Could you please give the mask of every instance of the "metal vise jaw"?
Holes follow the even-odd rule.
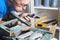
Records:
[[[50,40],[52,35],[51,33],[45,30],[42,30],[42,29],[35,29],[35,28],[34,29],[32,28],[33,30],[31,30],[28,32],[18,36],[17,38],[18,38],[18,40]],[[35,30],[35,31],[34,31]]]
[[[31,25],[32,24],[23,18],[21,18],[17,15],[15,15],[16,13],[14,12],[11,14],[18,19],[20,21],[28,26],[29,26]],[[14,13],[15,13],[15,14],[14,14]]]
[[[6,25],[13,22],[18,20],[19,19],[15,19],[8,21],[1,24],[0,25],[0,30],[8,34],[5,34],[11,37],[14,37],[16,33],[21,31],[23,28],[27,27],[27,25],[20,25],[22,26],[18,25],[13,27],[8,28],[10,27],[4,26]]]

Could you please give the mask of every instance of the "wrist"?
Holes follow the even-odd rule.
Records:
[[[3,23],[2,19],[0,19],[0,24]]]

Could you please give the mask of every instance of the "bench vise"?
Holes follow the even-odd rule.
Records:
[[[19,32],[24,28],[28,26],[26,25],[20,25],[22,26],[18,25],[11,27],[9,27],[5,26],[13,22],[19,20],[17,19],[12,19],[14,20],[7,21],[1,24],[0,25],[0,31],[1,31],[6,34],[2,36],[7,36],[8,34],[8,37],[11,37],[15,38],[15,34],[18,32]]]
[[[31,25],[32,24],[23,18],[18,17],[20,16],[14,14],[13,12],[12,15],[18,19],[20,21],[28,26],[29,26]]]
[[[50,40],[52,35],[52,33],[50,33],[50,32],[45,30],[32,28],[31,30],[30,28],[30,31],[21,35],[20,34],[17,38],[19,39],[17,40]]]

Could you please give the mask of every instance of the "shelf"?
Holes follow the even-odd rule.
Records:
[[[60,27],[56,26],[58,27],[55,28],[60,30]]]
[[[45,19],[47,20],[43,20],[42,22],[45,22],[53,20],[55,19]]]
[[[56,29],[60,30],[60,27],[57,26]],[[46,27],[49,28],[50,28],[50,26]]]
[[[34,9],[43,9],[54,10],[58,10],[58,8],[46,7],[34,7]]]
[[[45,20],[41,22],[46,22],[51,20],[53,19],[48,19],[50,20]],[[59,30],[60,28],[58,25],[57,27],[55,28]],[[50,28],[49,24],[47,27],[48,28]]]

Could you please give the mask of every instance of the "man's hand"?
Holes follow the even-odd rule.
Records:
[[[26,31],[30,29],[32,27],[24,27],[26,28],[22,29],[22,31]]]
[[[30,19],[28,15],[30,14],[28,13],[24,13],[20,16],[30,22]]]
[[[18,25],[20,25],[25,24],[20,22],[20,21],[18,21]]]
[[[0,24],[3,23],[2,19],[0,19]]]
[[[29,13],[23,13],[21,17],[25,17],[29,15]]]

